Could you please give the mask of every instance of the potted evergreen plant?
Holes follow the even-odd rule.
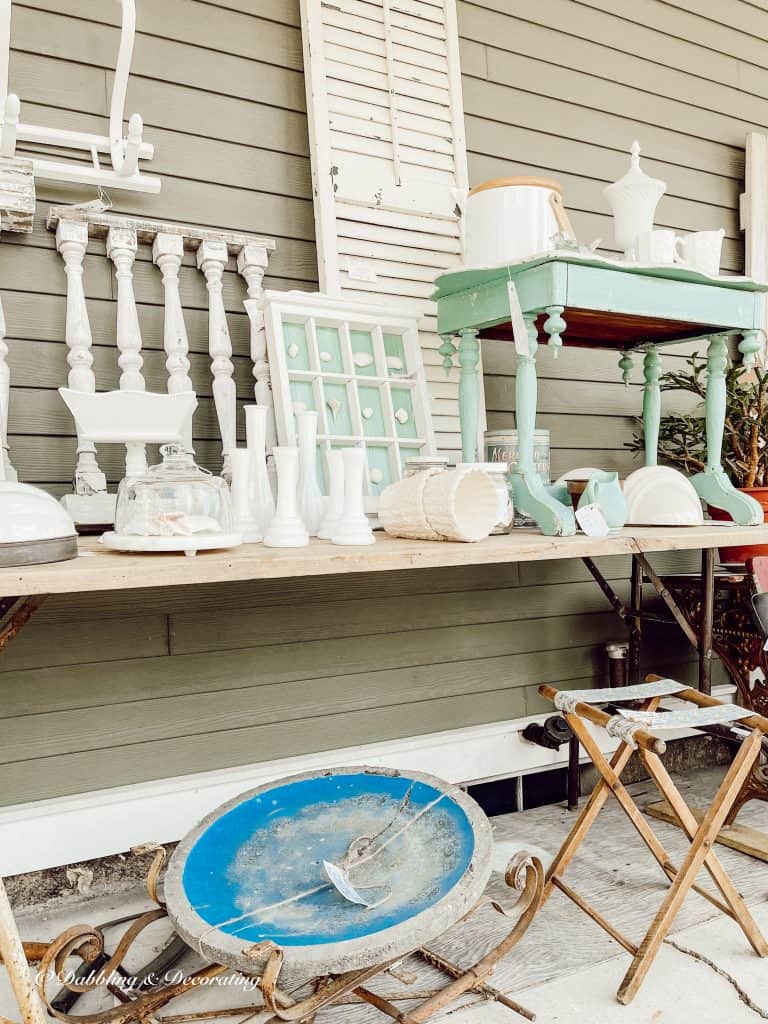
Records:
[[[746,370],[740,365],[730,365],[726,374],[726,414],[722,458],[722,464],[734,486],[755,498],[762,506],[768,522],[768,371],[757,368]],[[700,400],[692,413],[672,413],[661,417],[659,436],[659,461],[690,475],[705,469],[706,441],[704,402],[706,390],[706,359],[694,356],[686,360],[687,369],[667,370],[660,378],[661,390],[691,394]],[[720,548],[720,556],[723,562],[742,562],[749,557],[768,554],[768,545]],[[643,450],[642,420],[628,448],[636,451]],[[710,506],[709,511],[713,519],[729,520],[728,513]]]

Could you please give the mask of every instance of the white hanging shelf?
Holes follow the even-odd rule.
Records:
[[[161,191],[161,179],[141,172],[138,161],[153,159],[155,147],[143,140],[143,121],[138,113],[132,114],[124,137],[124,115],[126,94],[135,40],[136,23],[135,0],[117,0],[122,9],[120,42],[110,103],[109,135],[101,135],[27,124],[21,121],[21,105],[18,95],[8,92],[11,14],[12,0],[0,0],[0,108],[3,120],[0,124],[0,157],[15,158],[18,144],[51,146],[90,153],[91,165],[74,161],[56,161],[33,156],[31,160],[33,177],[39,179],[156,194]],[[102,166],[101,156],[109,157],[109,165]]]

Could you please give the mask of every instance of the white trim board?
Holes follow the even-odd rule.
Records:
[[[542,722],[547,715],[537,716],[328,751],[219,770],[0,808],[0,876],[24,873],[125,852],[145,842],[176,842],[211,810],[239,794],[271,780],[304,771],[357,764],[426,771],[453,783],[474,783],[523,775],[566,766],[567,745],[555,752],[522,740],[521,732],[530,722]],[[618,744],[601,730],[594,732],[605,754],[611,753]],[[714,687],[715,696],[731,696],[734,686]],[[669,737],[691,735],[682,731]]]

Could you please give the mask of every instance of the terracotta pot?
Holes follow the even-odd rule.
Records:
[[[724,547],[719,547],[719,555],[721,562],[742,564],[749,558],[768,556],[768,545],[748,545]],[[738,489],[756,499],[762,507],[764,512],[764,521],[768,524],[768,487],[739,488]],[[728,512],[709,505],[708,508],[711,518],[718,521],[728,521],[732,518]]]

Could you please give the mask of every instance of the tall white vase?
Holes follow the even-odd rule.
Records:
[[[329,483],[329,495],[326,505],[326,511],[317,535],[321,539],[331,539],[343,514],[344,506],[344,464],[342,452],[338,450],[330,450],[327,454],[327,463]]]
[[[249,483],[251,511],[262,534],[267,532],[275,513],[275,503],[266,463],[266,450],[267,420],[270,409],[264,405],[245,405],[245,413],[247,446],[249,457],[250,478]]]
[[[298,492],[299,512],[310,536],[317,536],[325,512],[325,502],[317,480],[317,434],[318,412],[309,410],[305,410],[296,413],[299,455],[299,477]]]
[[[264,539],[264,544],[269,547],[301,547],[309,544],[309,537],[299,513],[297,497],[298,487],[298,471],[299,457],[298,448],[293,446],[276,446],[273,451],[277,474],[277,503],[275,515]]]
[[[253,514],[250,496],[250,455],[247,449],[237,448],[230,451],[231,469],[231,489],[236,531],[241,534],[245,543],[257,543],[263,540],[263,535]]]
[[[364,510],[363,489],[363,481],[365,462],[365,451],[361,448],[346,448],[342,450],[344,472],[344,505],[342,515],[331,538],[332,542],[339,545],[369,545],[375,543],[373,532]]]

